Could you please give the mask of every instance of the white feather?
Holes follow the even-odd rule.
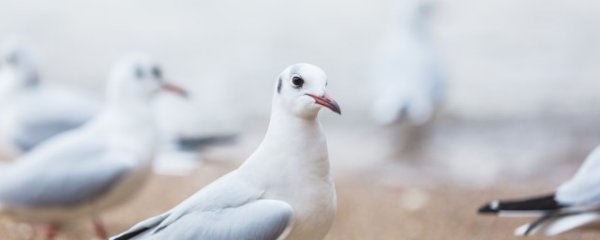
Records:
[[[571,215],[562,217],[552,220],[546,224],[547,226],[544,232],[547,236],[552,236],[560,234],[574,229],[580,227],[596,222],[600,222],[600,213],[596,212],[590,212],[586,213],[583,213],[575,215]]]
[[[563,184],[557,189],[556,198],[561,203],[572,205],[581,205],[600,204],[600,178],[600,145],[590,154],[573,178]]]
[[[522,225],[515,229],[514,234],[514,235],[519,236],[526,236],[526,231],[529,229],[530,225],[531,224],[525,224],[523,225]]]

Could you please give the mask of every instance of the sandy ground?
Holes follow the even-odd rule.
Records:
[[[547,121],[462,122],[444,121],[432,126],[421,149],[422,153],[399,153],[393,150],[401,141],[391,137],[398,132],[362,127],[352,128],[343,124],[334,125],[327,118],[324,124],[328,134],[332,167],[336,179],[339,209],[334,225],[326,239],[462,239],[517,239],[511,234],[515,228],[525,223],[530,219],[503,219],[487,216],[478,216],[475,209],[488,200],[520,197],[550,192],[559,184],[569,178],[581,163],[585,156],[600,140],[595,120],[590,118],[561,118]],[[153,176],[137,197],[124,205],[106,212],[102,217],[110,234],[118,233],[141,220],[169,209],[213,180],[236,167],[259,143],[264,129],[256,127],[235,146],[213,150],[207,153],[203,167],[186,177]],[[31,239],[32,229],[25,224],[12,222],[8,219],[0,219],[0,240]],[[57,239],[92,239],[92,224],[85,220],[67,224]],[[597,230],[587,229],[572,232],[552,239],[599,239],[600,234]]]
[[[326,239],[332,240],[363,239],[462,239],[518,239],[512,236],[512,230],[527,221],[523,219],[498,219],[493,217],[479,216],[475,214],[476,207],[487,200],[500,196],[521,196],[527,193],[524,187],[488,189],[483,191],[468,190],[451,187],[420,188],[387,186],[355,181],[340,181],[337,187],[339,202],[338,214],[332,229]],[[103,217],[109,232],[113,234],[128,228],[131,224],[166,210],[228,170],[231,166],[209,165],[188,178],[156,176],[148,183],[139,196],[128,204],[108,212]],[[93,239],[91,223],[83,220],[66,226],[57,239]],[[31,239],[32,233],[28,226],[4,220],[0,226],[0,239]],[[576,231],[551,239],[590,239],[598,239],[600,232],[589,229],[585,231]],[[550,189],[547,185],[536,189]],[[529,239],[545,239],[540,236]]]

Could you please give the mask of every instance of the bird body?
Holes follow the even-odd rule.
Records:
[[[43,145],[37,150],[19,160],[14,167],[6,171],[6,182],[0,185],[0,202],[10,200],[0,211],[18,219],[36,222],[63,222],[92,214],[121,203],[130,198],[149,174],[152,156],[148,151],[144,152],[120,147],[110,146],[109,138],[122,136],[111,136],[110,131],[106,126],[111,117],[102,117],[81,128],[64,134]],[[21,179],[20,176],[34,175],[36,179]],[[136,139],[127,137],[132,141],[149,139]],[[132,132],[122,129],[124,134]],[[31,181],[39,181],[35,186]],[[79,146],[75,152],[73,146]],[[151,132],[153,129],[145,129]]]
[[[267,189],[264,198],[269,199],[280,200],[289,204],[295,210],[294,225],[288,239],[319,239],[327,232],[331,225],[336,207],[335,187],[329,172],[329,165],[326,141],[319,122],[313,120],[297,119],[288,119],[284,117],[272,116],[272,120],[277,117],[280,121],[272,121],[264,141],[256,151],[240,168],[240,172],[245,173],[247,181],[252,182]]]

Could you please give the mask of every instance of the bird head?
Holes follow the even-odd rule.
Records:
[[[315,65],[303,63],[299,63],[287,67],[279,76],[277,82],[275,96],[283,106],[295,115],[303,117],[312,117],[316,116],[319,110],[324,107],[329,109],[336,113],[341,114],[341,110],[337,102],[327,94],[326,90],[327,82],[327,77],[323,70]]]
[[[38,61],[36,56],[27,41],[15,36],[13,36],[3,41],[0,47],[0,70],[5,74],[10,73],[11,77],[7,79],[2,79],[5,81],[12,81],[9,83],[2,83],[4,84],[8,84],[16,86],[33,86],[39,84],[38,69]]]
[[[137,99],[143,101],[150,101],[158,92],[170,92],[179,95],[183,97],[187,97],[188,93],[182,88],[167,80],[159,63],[148,55],[137,54],[139,55],[131,55],[125,58],[114,67],[110,75],[108,96],[109,100],[122,98],[133,99]]]

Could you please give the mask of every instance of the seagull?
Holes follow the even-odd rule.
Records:
[[[161,141],[157,155],[154,164],[154,170],[156,174],[181,176],[188,175],[203,164],[202,157],[205,152],[212,147],[228,145],[235,143],[237,138],[236,130],[229,123],[231,120],[225,118],[223,112],[215,112],[219,108],[209,109],[205,108],[213,104],[205,104],[215,100],[210,98],[203,99],[201,94],[192,94],[194,96],[187,99],[178,98],[175,96],[165,95],[155,100],[154,109],[157,115],[158,128]],[[222,108],[224,104],[219,101]]]
[[[396,26],[383,41],[381,51],[379,52],[373,68],[375,79],[374,89],[375,93],[372,116],[380,125],[389,125],[397,123],[407,123],[414,126],[419,126],[431,121],[441,103],[443,92],[443,78],[438,57],[427,26],[427,21],[431,14],[432,3],[422,0],[410,0],[403,5],[404,13],[401,20],[401,26]]]
[[[92,118],[101,111],[102,105],[100,101],[79,89],[46,85],[41,80],[37,57],[25,41],[17,37],[12,37],[3,42],[0,48],[0,141],[4,150],[10,151],[12,156],[27,152],[34,148],[41,143],[61,133],[77,128]]]
[[[200,166],[202,162],[202,153],[209,147],[228,145],[235,143],[238,134],[228,133],[213,135],[202,135],[187,137],[167,132],[161,129],[160,135],[161,141],[156,158],[153,163],[154,172],[161,175],[178,176],[184,176],[188,175]]]
[[[104,209],[120,204],[134,195],[151,171],[151,164],[156,146],[157,137],[151,101],[161,89],[183,95],[187,94],[183,89],[166,81],[163,77],[160,66],[151,57],[144,55],[131,55],[116,65],[109,78],[107,93],[107,103],[103,112],[81,127],[47,141],[11,165],[0,168],[0,213],[16,219],[43,224],[46,229],[45,235],[48,240],[53,238],[60,223],[84,217],[91,217],[99,237],[106,239],[106,233],[97,215]]]
[[[256,151],[237,169],[223,176],[199,191],[169,211],[141,222],[112,239],[116,240],[133,239],[322,239],[327,233],[335,216],[336,202],[335,186],[330,173],[326,139],[317,117],[320,108],[325,107],[341,115],[340,106],[326,93],[327,75],[318,67],[304,62],[287,67],[278,77],[274,91],[270,121],[266,136]]]
[[[600,223],[600,146],[598,146],[587,158],[574,177],[560,186],[554,193],[520,200],[504,201],[493,201],[485,205],[479,209],[479,214],[494,214],[499,216],[532,217],[538,217],[534,222],[521,226],[515,230],[515,235],[526,236],[542,231],[549,236],[557,235],[573,229],[593,223]]]
[[[30,151],[43,142],[62,133],[75,129],[90,120],[102,111],[103,103],[86,92],[80,89],[44,84],[40,79],[38,61],[35,53],[26,41],[19,37],[13,36],[2,43],[0,50],[0,143],[2,149],[14,156]],[[171,166],[182,156],[187,159],[194,159],[181,162],[198,164],[198,152],[205,147],[229,143],[236,138],[232,134],[219,135],[197,135],[186,136],[163,134],[163,132],[170,132],[164,126],[169,124],[173,125],[181,122],[181,116],[174,112],[181,110],[181,105],[188,105],[188,100],[173,99],[171,104],[164,109],[155,109],[159,115],[157,120],[159,129],[165,140],[161,142],[161,158],[166,161],[154,161],[163,164],[160,166]],[[166,114],[160,114],[166,110]]]

